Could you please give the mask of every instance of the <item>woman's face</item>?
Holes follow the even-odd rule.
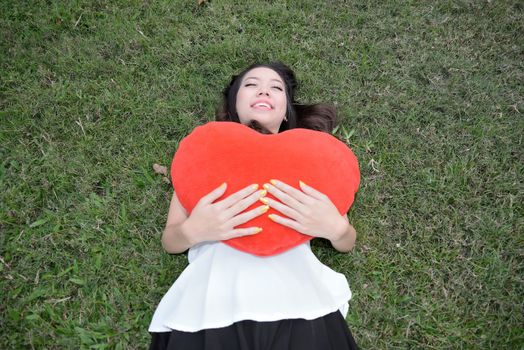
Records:
[[[237,94],[236,101],[236,109],[241,123],[247,125],[252,120],[256,120],[263,126],[273,133],[278,133],[279,128],[285,116],[287,108],[287,100],[284,81],[274,70],[264,67],[257,67],[247,72],[244,76]]]

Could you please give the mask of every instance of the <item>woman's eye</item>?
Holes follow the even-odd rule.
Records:
[[[280,90],[278,91],[283,91],[283,89],[279,86],[273,86],[273,88]]]
[[[255,86],[255,84],[253,83],[248,83],[244,85],[246,86],[244,87]]]

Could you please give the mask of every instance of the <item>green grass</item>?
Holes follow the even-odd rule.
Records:
[[[212,0],[199,7],[196,1],[135,1],[1,2],[0,7],[0,124],[0,348],[115,349],[146,348],[149,340],[147,328],[157,303],[186,264],[186,255],[170,256],[162,251],[160,240],[172,189],[152,169],[153,162],[168,165],[179,141],[195,126],[212,119],[221,91],[232,75],[256,60],[281,60],[294,68],[301,83],[299,101],[336,103],[341,121],[340,135],[353,130],[348,142],[359,158],[363,182],[349,218],[358,231],[357,247],[349,254],[336,253],[325,241],[314,241],[313,249],[323,262],[346,275],[354,292],[348,322],[362,349],[524,349],[524,232],[523,228],[524,122],[524,7],[520,1],[340,1],[254,2],[242,5]]]

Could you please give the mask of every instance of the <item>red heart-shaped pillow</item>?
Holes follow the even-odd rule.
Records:
[[[180,143],[171,166],[171,174],[173,186],[182,205],[190,213],[201,197],[210,192],[224,182],[228,184],[227,191],[219,200],[251,184],[257,183],[261,186],[273,179],[278,179],[298,189],[300,180],[328,196],[341,214],[345,214],[352,204],[359,185],[360,175],[356,157],[346,145],[328,133],[306,129],[294,129],[275,134],[262,134],[244,125],[233,122],[211,122],[196,128],[186,137]],[[267,215],[273,213],[282,215],[271,207],[268,212],[238,227],[260,226],[264,230],[257,234],[228,240],[223,242],[237,249],[260,256],[276,255],[313,238],[272,221]],[[250,210],[262,204],[258,202],[245,210]]]

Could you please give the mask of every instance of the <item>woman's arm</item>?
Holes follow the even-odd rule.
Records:
[[[187,234],[187,230],[183,225],[188,218],[187,213],[179,201],[175,192],[173,192],[165,228],[162,237],[162,246],[169,254],[174,254],[183,252],[192,246]]]
[[[356,239],[356,231],[352,225],[349,222],[347,215],[343,215],[345,224],[341,225],[340,231],[342,234],[336,236],[330,240],[333,247],[337,250],[341,252],[348,252],[352,250],[354,246]]]

